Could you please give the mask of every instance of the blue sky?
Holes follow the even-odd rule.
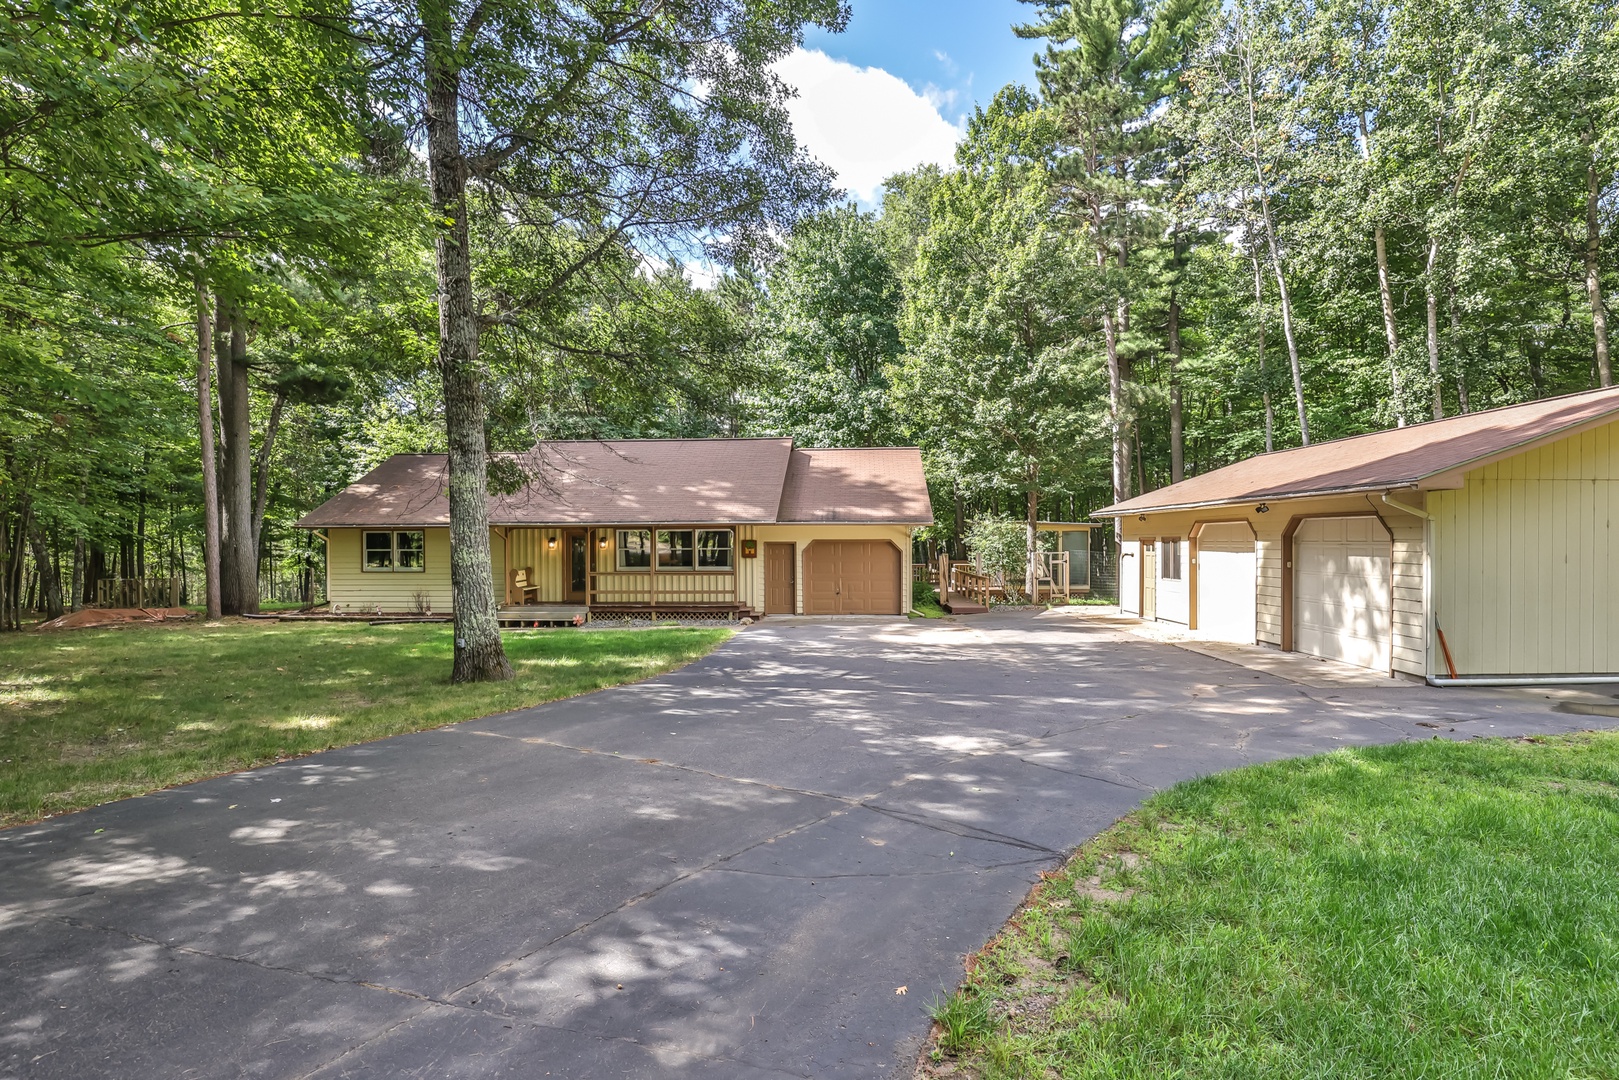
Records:
[[[956,93],[955,108],[946,110],[946,117],[954,122],[975,104],[986,104],[999,88],[1015,81],[1034,87],[1033,55],[1044,47],[1042,42],[1017,38],[1010,29],[1016,23],[1028,23],[1037,12],[1032,6],[1011,0],[853,0],[851,24],[843,34],[830,34],[816,30],[809,35],[805,46],[856,65],[881,68],[895,75],[920,92],[931,86]]]
[[[1013,0],[852,0],[852,20],[845,34],[811,33],[803,47],[778,65],[776,71],[800,93],[790,109],[798,140],[838,173],[841,185],[866,208],[876,205],[883,177],[930,162],[948,166],[966,117],[1008,82],[1034,83],[1033,57],[1043,43],[1016,38],[1011,25],[1029,20],[1034,9]]]

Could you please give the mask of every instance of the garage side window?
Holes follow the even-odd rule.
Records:
[[[1182,576],[1182,545],[1180,539],[1165,539],[1160,542],[1159,560],[1160,577],[1165,580],[1180,580]]]
[[[425,568],[425,533],[420,530],[402,530],[398,531],[366,531],[363,535],[363,570],[367,572],[423,572]]]

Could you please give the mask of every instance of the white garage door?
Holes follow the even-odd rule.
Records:
[[[1294,535],[1295,593],[1294,645],[1297,651],[1386,672],[1390,667],[1391,628],[1390,539],[1379,521],[1373,517],[1307,519]]]
[[[1197,553],[1197,609],[1200,634],[1217,640],[1245,643],[1255,642],[1256,562],[1254,538],[1248,526],[1240,523],[1206,524],[1199,534]]]

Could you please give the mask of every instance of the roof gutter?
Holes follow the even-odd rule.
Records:
[[[1358,495],[1415,486],[1419,480],[1390,483],[1386,481],[1375,484],[1283,494],[1246,494],[1240,497],[1136,508],[1121,506],[1105,508],[1092,512],[1091,518],[1107,520],[1141,514],[1150,514],[1233,506],[1252,503],[1333,497],[1343,495]]]

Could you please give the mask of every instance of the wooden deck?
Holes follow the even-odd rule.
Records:
[[[502,626],[569,625],[588,617],[589,610],[584,604],[542,604],[514,605],[508,604],[497,607],[497,622]]]

